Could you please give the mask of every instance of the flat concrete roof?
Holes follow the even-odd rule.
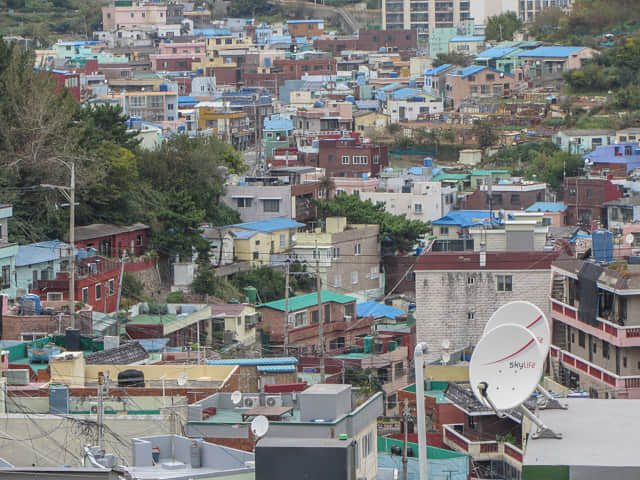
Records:
[[[640,467],[640,456],[637,451],[640,440],[640,430],[638,426],[640,419],[640,399],[591,399],[571,398],[561,400],[569,405],[568,410],[538,410],[539,418],[554,431],[563,435],[563,439],[529,439],[525,451],[523,465],[528,466],[559,465],[582,466]],[[532,433],[537,429],[534,424]]]

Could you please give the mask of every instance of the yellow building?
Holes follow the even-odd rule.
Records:
[[[270,265],[271,255],[286,252],[295,245],[296,239],[295,232],[305,225],[287,218],[279,217],[270,219],[233,225],[225,227],[234,236],[234,256],[240,261],[249,261],[253,266]]]
[[[233,332],[234,340],[245,345],[253,345],[256,341],[256,325],[259,315],[251,305],[243,304],[233,304],[216,304],[211,306],[212,314],[214,325],[214,329],[223,328],[225,332]]]
[[[390,117],[382,113],[374,111],[366,111],[364,110],[353,113],[355,131],[366,133],[381,132],[389,125]]]

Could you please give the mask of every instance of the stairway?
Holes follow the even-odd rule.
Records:
[[[552,289],[551,294],[552,298],[556,299],[560,301],[565,302],[564,286],[564,281],[563,277],[559,276],[554,276],[552,282]]]

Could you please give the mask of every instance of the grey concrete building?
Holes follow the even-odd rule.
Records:
[[[261,182],[252,182],[251,184],[237,185],[230,185],[226,187],[226,193],[221,199],[224,204],[238,211],[243,222],[249,222],[263,220],[280,217],[292,218],[292,206],[291,185],[272,185]]]

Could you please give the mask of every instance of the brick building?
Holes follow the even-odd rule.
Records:
[[[365,143],[355,136],[351,138],[320,138],[318,144],[318,151],[316,163],[314,163],[314,155],[299,155],[300,164],[324,168],[327,176],[338,177],[363,177],[363,175],[376,176],[380,171],[388,166],[388,146],[371,143]]]
[[[537,202],[544,202],[547,198],[547,185],[544,183],[530,183],[526,184],[497,184],[491,186],[491,194],[489,194],[487,185],[481,185],[463,201],[464,209],[475,210],[498,210],[502,209],[511,210],[522,210],[527,208]]]
[[[308,38],[319,37],[324,34],[324,20],[316,19],[311,19],[307,20],[290,20],[286,22],[286,26],[287,30],[292,37],[304,37]]]
[[[137,223],[129,226],[121,226],[106,224],[93,224],[75,228],[75,248],[93,248],[97,250],[100,255],[111,257],[120,257],[122,253],[123,249],[128,249],[131,255],[140,255],[149,247],[149,227],[141,223]]]
[[[508,97],[515,84],[515,79],[514,75],[492,69],[488,67],[474,65],[458,70],[454,70],[447,74],[445,87],[446,103],[448,108],[458,108],[465,101],[480,98],[501,98]]]
[[[602,204],[622,197],[622,193],[619,187],[606,179],[569,177],[564,180],[563,188],[564,190],[564,203],[567,207],[566,214],[566,225],[589,225],[594,221],[602,224],[606,224],[606,208]]]
[[[394,51],[411,50],[416,50],[418,42],[417,34],[417,30],[407,29],[392,29],[387,30],[360,30],[358,33],[358,49],[368,51],[377,51],[383,47]]]
[[[449,340],[453,351],[474,345],[480,338],[486,323],[495,310],[505,303],[517,300],[528,300],[549,314],[548,295],[550,291],[550,263],[558,257],[559,252],[432,252],[420,257],[415,268],[416,286],[416,313],[417,342],[428,342],[432,353],[427,355],[437,357],[441,352],[442,340]]]
[[[356,344],[356,337],[370,335],[374,319],[370,318],[356,319],[356,298],[323,290],[322,295],[323,318],[325,342],[325,351],[330,351],[334,345],[339,348]],[[319,347],[320,343],[318,328],[319,317],[318,310],[317,293],[313,293],[289,298],[288,328],[289,348],[296,349],[300,355],[320,353]],[[285,299],[275,301],[259,305],[255,308],[261,315],[259,326],[269,336],[272,346],[282,346],[284,337]]]

